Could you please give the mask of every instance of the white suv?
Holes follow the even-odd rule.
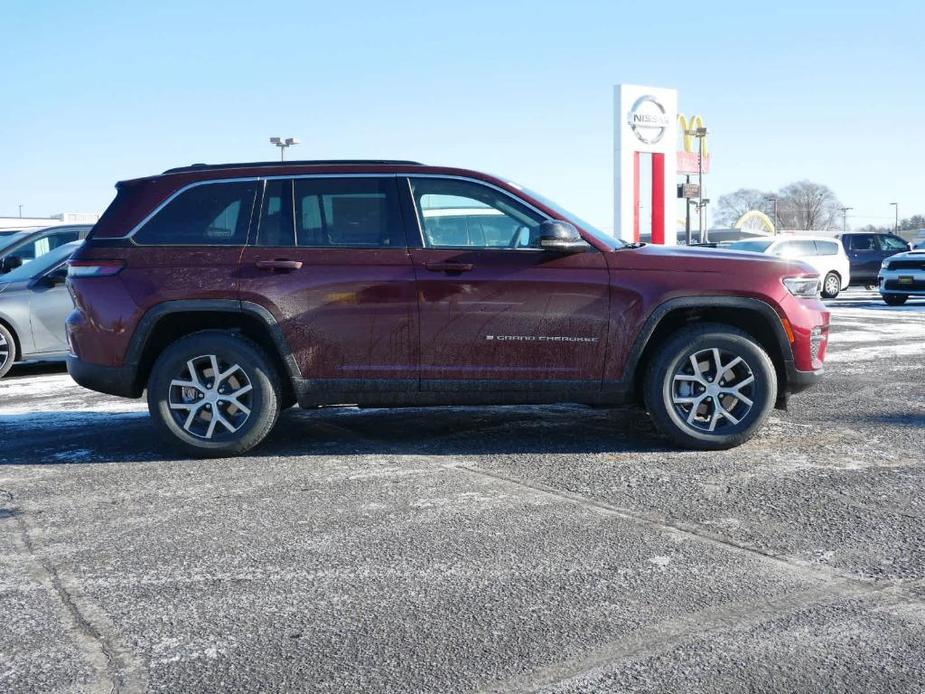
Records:
[[[833,298],[850,285],[850,262],[841,243],[837,239],[828,237],[788,236],[765,239],[752,239],[723,244],[727,249],[762,253],[802,261],[813,267],[823,277],[821,291],[824,298]]]

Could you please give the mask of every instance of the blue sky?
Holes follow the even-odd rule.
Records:
[[[739,187],[776,188],[803,177],[828,184],[853,211],[848,222],[855,226],[892,219],[891,201],[899,201],[901,216],[925,212],[925,57],[921,44],[925,2],[703,2],[659,3],[621,2],[310,2],[200,2],[165,0],[149,3],[0,0],[3,29],[0,45],[0,77],[4,96],[0,113],[0,214],[44,215],[64,211],[100,211],[112,200],[114,182],[186,163],[273,159],[278,153],[266,141],[273,134],[303,139],[292,155],[302,158],[396,157],[474,168],[505,175],[549,196],[600,226],[612,226],[612,85],[625,82],[678,88],[682,112],[703,114],[710,129],[715,171],[706,181],[709,198]]]

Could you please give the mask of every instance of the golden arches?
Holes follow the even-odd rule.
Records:
[[[766,229],[768,233],[772,235],[776,233],[775,227],[771,219],[764,213],[758,210],[750,210],[742,215],[736,222],[734,226],[738,229],[742,229],[745,225],[751,221],[757,221]]]
[[[683,145],[684,151],[691,153],[699,153],[694,145],[694,136],[690,135],[689,131],[697,128],[701,128],[705,127],[703,119],[700,115],[694,115],[689,122],[684,114],[678,114],[677,121],[683,136]],[[709,155],[708,143],[708,139],[705,135],[703,139],[703,156]]]

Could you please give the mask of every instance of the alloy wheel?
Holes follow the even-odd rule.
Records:
[[[225,362],[216,355],[208,354],[189,359],[181,373],[170,382],[168,400],[170,410],[175,421],[188,433],[199,438],[211,440],[218,435],[238,432],[250,417],[253,404],[253,387],[245,371],[239,364]]]
[[[716,348],[708,348],[696,352],[680,363],[673,374],[670,386],[671,402],[676,414],[690,427],[703,432],[720,432],[740,423],[752,409],[754,402],[755,377],[750,366],[741,356]]]
[[[11,346],[2,332],[0,332],[0,372],[6,366],[8,361],[12,355],[12,351]]]
[[[830,275],[826,278],[825,285],[825,293],[830,296],[835,296],[839,292],[840,288],[840,282],[838,278],[834,275]]]

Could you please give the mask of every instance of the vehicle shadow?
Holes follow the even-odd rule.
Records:
[[[39,361],[35,362],[27,362],[13,365],[10,370],[4,378],[5,381],[17,378],[22,378],[34,376],[58,374],[67,372],[67,368],[65,363],[61,361]]]
[[[450,407],[370,409],[347,408],[291,409],[284,413],[266,441],[245,457],[260,459],[368,454],[458,456],[552,453],[651,452],[673,450],[655,431],[644,412],[637,408],[597,409],[576,405],[542,406]],[[46,411],[0,416],[0,465],[139,463],[187,459],[159,439],[146,411],[106,412],[88,410],[57,412]]]

